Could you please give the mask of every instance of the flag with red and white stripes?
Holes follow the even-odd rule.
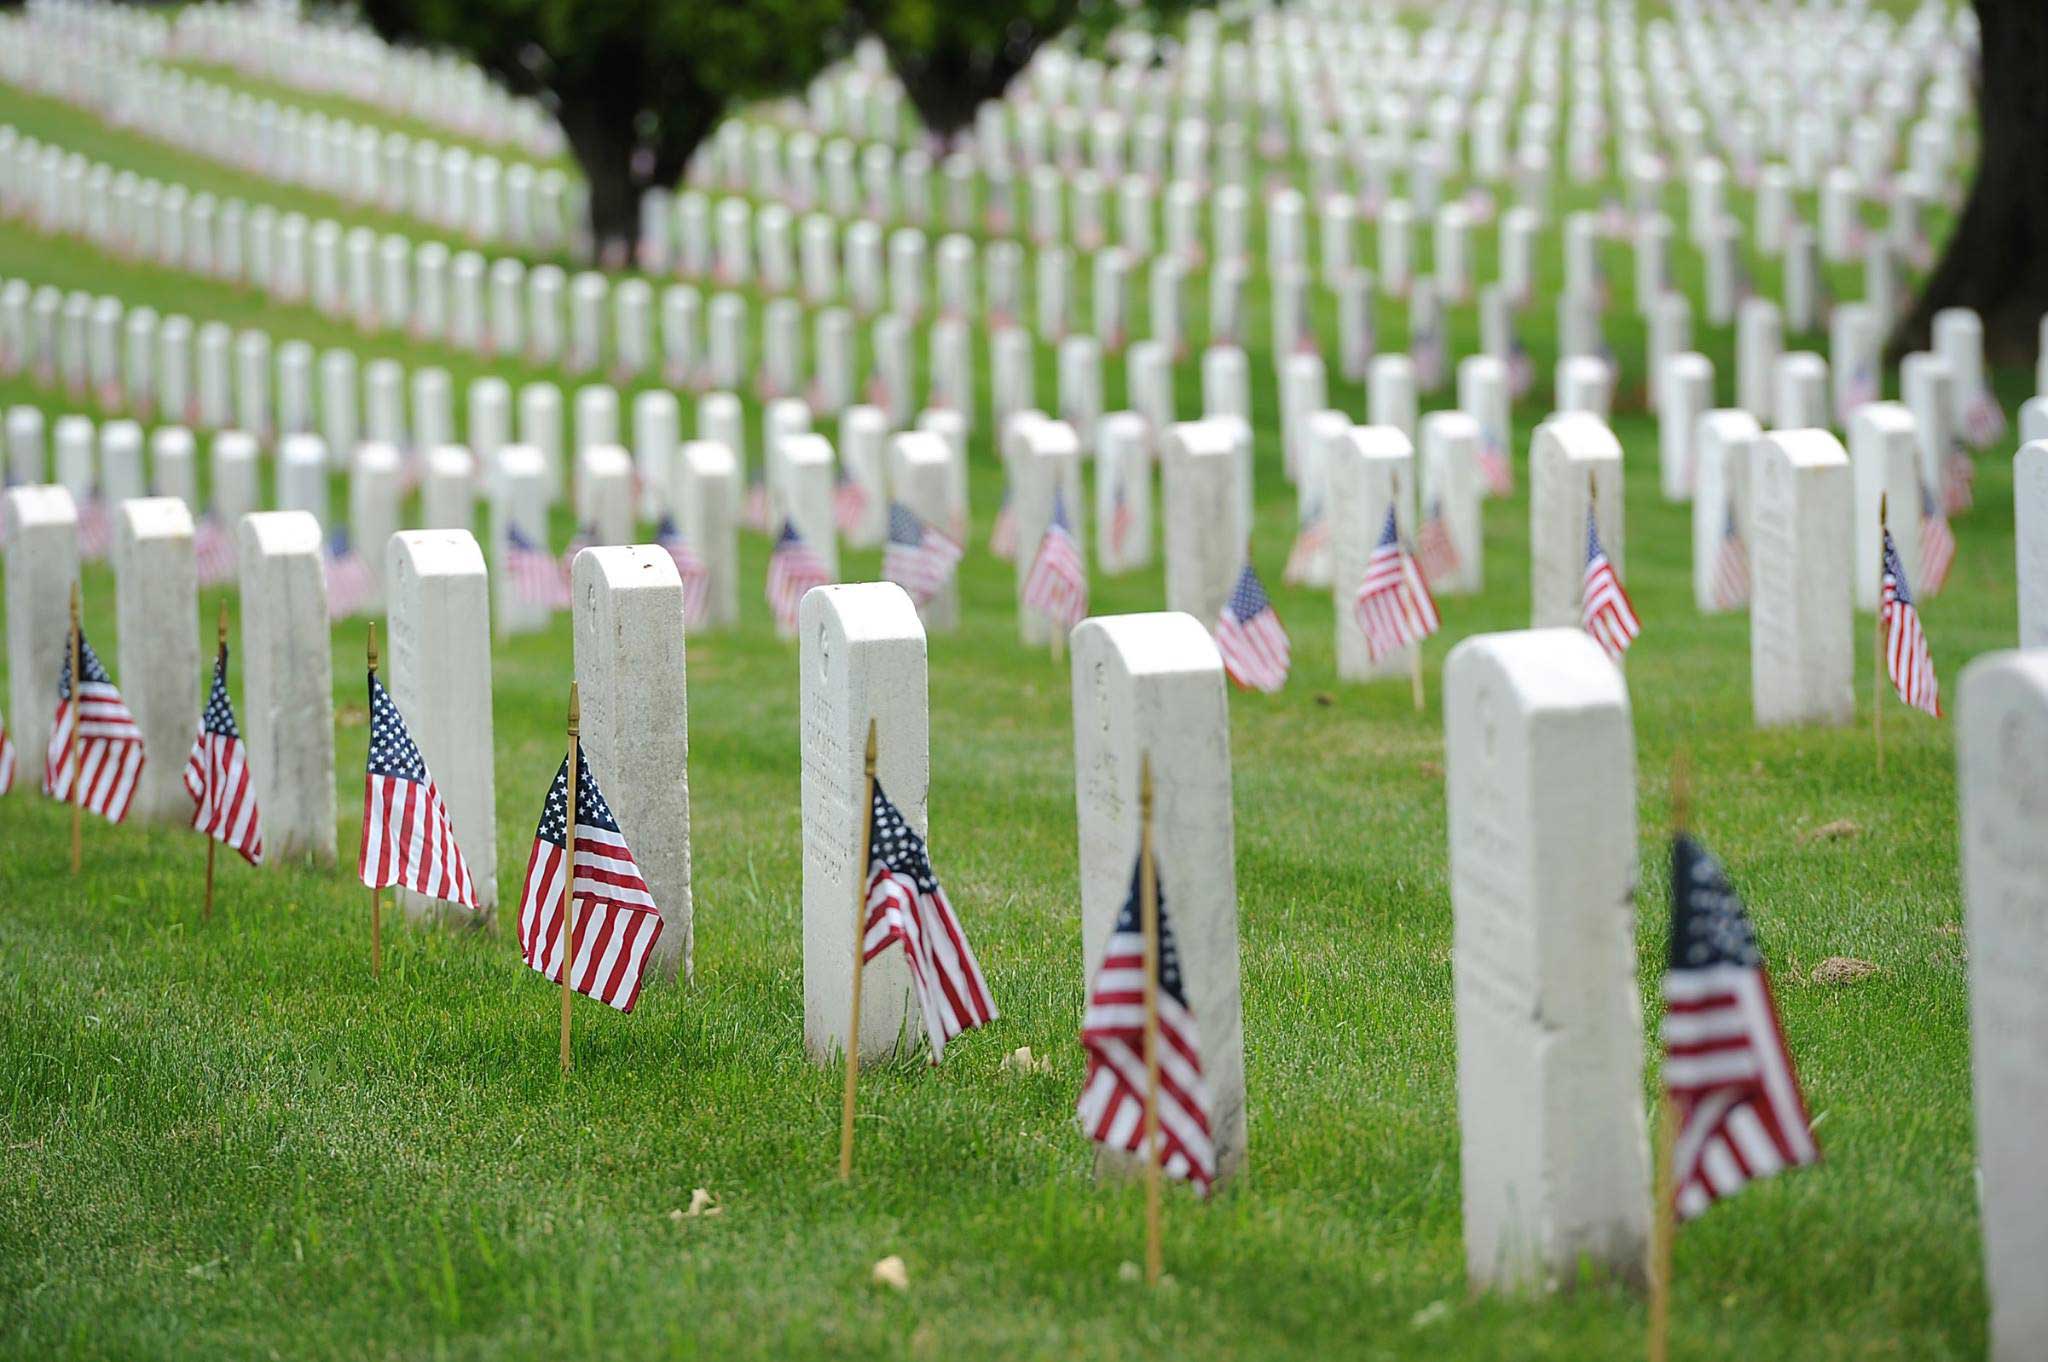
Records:
[[[568,866],[569,762],[565,756],[549,789],[537,829],[523,886],[519,923],[521,954],[529,966],[557,985],[562,981],[564,905],[571,901],[571,988],[623,1012],[632,1012],[642,984],[646,962],[662,932],[664,921],[620,828],[578,747],[574,821],[574,867]]]
[[[1949,516],[1963,513],[1974,505],[1975,462],[1958,446],[1943,462],[1941,471],[1942,507]]]
[[[1982,450],[2002,439],[2007,430],[2007,419],[1995,396],[1987,390],[1980,389],[1966,406],[1961,424],[1962,434],[1971,447]]]
[[[88,810],[117,823],[125,818],[145,759],[142,734],[126,704],[81,630],[77,636],[82,680],[74,706],[70,647],[66,649],[60,672],[57,709],[46,753],[43,789],[49,796],[65,803],[74,800],[74,769],[83,793],[78,802]]]
[[[682,536],[672,517],[664,516],[658,524],[655,543],[669,555],[677,567],[683,587],[686,627],[694,628],[702,624],[708,613],[710,580],[709,568],[702,558]]]
[[[107,504],[97,491],[89,492],[77,509],[77,547],[80,560],[87,562],[99,562],[107,558],[111,545],[113,525]]]
[[[393,700],[374,672],[368,676],[370,723],[359,868],[362,883],[371,888],[397,885],[417,893],[477,911],[474,888],[442,798]]]
[[[1251,564],[1244,564],[1231,595],[1221,610],[1213,633],[1226,672],[1239,687],[1271,693],[1283,688],[1291,667],[1291,644],[1269,596]]]
[[[1462,562],[1439,496],[1431,500],[1428,511],[1415,534],[1415,557],[1426,581],[1434,583],[1444,582],[1459,572]]]
[[[842,466],[833,491],[833,510],[835,527],[841,535],[852,535],[860,526],[867,512],[870,497],[867,489],[846,473]]]
[[[6,726],[4,717],[0,717],[0,796],[10,792],[12,788],[18,762],[16,749]]]
[[[1318,504],[1304,513],[1294,542],[1283,570],[1283,581],[1290,585],[1305,585],[1326,569],[1329,546],[1329,523]]]
[[[515,525],[508,528],[505,567],[509,587],[516,599],[531,607],[553,611],[568,609],[571,599],[569,580],[560,560],[525,535],[519,527]]]
[[[1016,524],[1009,491],[1007,486],[992,525],[989,549],[992,555],[1004,561],[1012,561],[1017,551]]]
[[[1513,468],[1507,451],[1504,434],[1489,427],[1483,427],[1478,453],[1478,467],[1489,496],[1498,498],[1512,495],[1515,484]]]
[[[1667,1009],[1661,1028],[1665,1046],[1664,1087],[1676,1119],[1672,1164],[1674,1210],[1685,1221],[1754,1180],[1817,1161],[1819,1154],[1794,1066],[1783,1035],[1752,922],[1718,862],[1692,838],[1680,834],[1673,843],[1671,947],[1663,988]]]
[[[369,609],[376,595],[377,583],[370,564],[354,549],[346,530],[337,530],[327,543],[324,558],[329,619],[335,620],[354,618]]]
[[[873,960],[893,944],[902,944],[931,1050],[931,1063],[939,1064],[947,1041],[967,1030],[981,1026],[997,1017],[981,968],[945,892],[936,879],[925,844],[876,782],[871,806],[870,855],[866,893],[867,914],[863,937],[863,963]]]
[[[1371,555],[1353,603],[1354,618],[1367,642],[1369,657],[1374,663],[1406,646],[1434,634],[1440,626],[1440,617],[1424,577],[1400,541],[1394,508],[1389,508],[1381,536]]]
[[[1586,562],[1582,583],[1581,624],[1614,659],[1619,660],[1642,631],[1640,621],[1599,539],[1594,515],[1589,505],[1587,517]]]
[[[236,723],[226,683],[227,651],[224,644],[217,655],[209,696],[184,774],[184,784],[195,805],[193,827],[239,853],[252,865],[261,865],[263,852],[260,814],[247,761],[247,752]]]
[[[1146,946],[1141,897],[1142,856],[1127,897],[1093,978],[1081,1033],[1089,1064],[1076,1108],[1080,1125],[1090,1140],[1117,1149],[1147,1154],[1145,1134],[1149,1082],[1144,1001]],[[1162,884],[1156,893],[1156,974],[1159,1160],[1164,1174],[1189,1181],[1199,1194],[1206,1192],[1216,1176],[1210,1098],[1204,1078],[1202,1046],[1194,1012],[1188,996]]]
[[[799,607],[803,596],[813,588],[833,582],[833,575],[821,555],[809,545],[797,531],[792,521],[786,519],[769,561],[765,592],[779,631],[786,635],[795,633]]]
[[[1888,528],[1882,535],[1881,586],[1881,619],[1884,626],[1886,669],[1901,701],[1938,718],[1941,714],[1938,684],[1917,607]]]
[[[883,560],[883,577],[902,586],[917,604],[924,605],[949,585],[962,555],[961,546],[900,502],[892,502],[889,509],[888,534]]]
[[[1956,551],[1956,541],[1948,518],[1923,483],[1921,490],[1922,513],[1921,526],[1921,594],[1931,596],[1939,593],[1949,574]]]
[[[1749,559],[1746,545],[1738,530],[1734,507],[1731,502],[1725,515],[1724,530],[1716,555],[1712,580],[1712,597],[1717,607],[1724,610],[1731,610],[1748,603],[1751,589]]]
[[[194,529],[193,543],[198,585],[203,588],[217,585],[233,580],[237,573],[237,552],[233,534],[224,526],[217,515],[208,514],[201,517]]]
[[[1109,520],[1109,540],[1112,551],[1121,558],[1125,553],[1130,534],[1135,525],[1135,515],[1123,478],[1120,474],[1116,482]]]
[[[1069,630],[1088,614],[1088,583],[1085,564],[1067,518],[1063,492],[1056,489],[1051,519],[1038,545],[1022,589],[1022,605],[1038,611],[1058,630]]]

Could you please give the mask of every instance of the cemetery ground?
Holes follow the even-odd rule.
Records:
[[[1406,683],[1337,684],[1329,593],[1277,586],[1294,521],[1270,383],[1254,384],[1260,498],[1254,554],[1294,641],[1294,678],[1279,696],[1233,695],[1231,714],[1250,1140],[1247,1172],[1205,1205],[1169,1190],[1166,1289],[1149,1294],[1119,1270],[1142,1253],[1141,1195],[1091,1180],[1092,1151],[1073,1126],[1083,995],[1067,667],[1016,643],[1012,568],[984,551],[1000,485],[985,429],[972,445],[974,517],[958,633],[930,638],[932,855],[986,968],[1003,1019],[949,1047],[946,1065],[864,1065],[855,1181],[834,1178],[840,1076],[802,1051],[796,648],[775,638],[759,594],[768,543],[742,537],[743,627],[689,641],[695,982],[649,986],[634,1016],[579,1002],[574,1074],[557,1073],[556,992],[520,963],[511,929],[532,826],[562,750],[570,623],[493,645],[500,877],[497,927],[473,932],[386,924],[386,974],[369,977],[369,895],[352,878],[365,727],[362,620],[335,630],[341,866],[250,869],[224,856],[214,917],[200,918],[204,844],[183,830],[87,823],[84,874],[68,874],[68,814],[32,793],[35,752],[0,815],[0,1350],[19,1356],[959,1355],[1626,1358],[1641,1355],[1644,1308],[1633,1292],[1594,1280],[1540,1300],[1467,1299],[1460,1218],[1439,669],[1456,639],[1527,625],[1527,436],[1547,406],[1553,319],[1541,302],[1521,318],[1540,389],[1516,408],[1517,495],[1486,504],[1486,591],[1442,602],[1446,630],[1427,647],[1428,712],[1412,713]],[[1688,510],[1658,497],[1655,429],[1631,372],[1613,423],[1628,463],[1626,578],[1646,628],[1626,665],[1637,745],[1639,963],[1648,1053],[1665,935],[1668,772],[1681,749],[1693,766],[1695,822],[1753,908],[1824,1152],[1819,1168],[1758,1183],[1678,1236],[1674,1356],[1976,1358],[1984,1348],[1951,728],[1886,700],[1883,775],[1872,760],[1870,617],[1861,614],[1856,725],[1759,733],[1751,724],[1747,616],[1695,613]],[[0,223],[0,271],[448,368],[459,390],[486,365],[97,253]],[[1949,586],[1924,612],[1945,691],[1974,654],[2010,645],[2015,611],[2009,457],[1984,456]],[[75,118],[87,154],[195,172],[200,163],[4,90],[0,116],[33,129]],[[1091,583],[1094,614],[1159,609],[1158,567]],[[112,657],[112,574],[86,569],[86,629]],[[1607,320],[1615,351],[1634,364],[1641,331],[1624,290]],[[1728,328],[1698,327],[1726,391],[1734,365]],[[4,380],[0,402],[83,409],[59,394]],[[907,1294],[870,1284],[870,1266],[890,1253],[906,1260]],[[1332,404],[1361,413],[1361,389],[1332,375]],[[880,554],[848,551],[844,576],[873,577]],[[2003,406],[2015,409],[2029,376],[1997,374]],[[1381,347],[1401,343],[1399,309],[1381,307]],[[1180,408],[1195,410],[1194,365],[1181,366]],[[1472,349],[1470,310],[1458,311],[1454,353]],[[681,1216],[702,1186],[718,1213]],[[327,202],[267,186],[268,202]],[[1027,1044],[1045,1067],[1005,1066]]]

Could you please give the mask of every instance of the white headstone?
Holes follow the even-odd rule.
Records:
[[[1607,556],[1625,583],[1622,450],[1611,429],[1597,418],[1580,412],[1554,416],[1537,427],[1531,446],[1531,490],[1532,620],[1535,628],[1579,626],[1586,557],[1588,507],[1594,500],[1599,537]]]
[[[283,440],[279,449],[277,475],[277,505],[280,510],[308,511],[323,526],[329,523],[328,486],[328,454],[325,442],[316,435],[290,435]]]
[[[6,718],[25,780],[41,769],[53,721],[57,680],[69,646],[69,594],[80,578],[76,503],[62,486],[37,484],[11,487],[5,490],[5,598],[8,659],[9,706]]]
[[[1849,422],[1849,448],[1854,482],[1852,575],[1857,609],[1875,614],[1881,599],[1881,503],[1907,580],[1918,590],[1923,559],[1919,438],[1913,413],[1901,402],[1872,402],[1859,407]]]
[[[2025,648],[2048,648],[2048,442],[2030,441],[2017,452],[2013,464],[2020,647]]]
[[[1153,556],[1151,427],[1143,416],[1129,411],[1110,413],[1098,424],[1095,455],[1097,542],[1096,562],[1104,575],[1118,575],[1150,565]]]
[[[683,443],[676,458],[674,499],[678,513],[678,530],[708,570],[704,618],[696,623],[699,630],[733,627],[738,621],[738,563],[737,536],[742,493],[739,461],[730,448],[717,441],[701,439]]]
[[[1016,528],[1015,583],[1020,641],[1030,646],[1050,643],[1054,628],[1043,613],[1023,604],[1023,589],[1038,548],[1051,522],[1056,494],[1077,544],[1085,542],[1078,439],[1071,427],[1062,422],[1041,419],[1013,422],[1005,437],[1004,459],[1011,478],[1011,510]]]
[[[1419,511],[1422,522],[1439,516],[1456,554],[1456,568],[1430,578],[1429,587],[1437,596],[1469,595],[1483,589],[1484,543],[1482,508],[1485,491],[1479,464],[1481,433],[1478,422],[1461,411],[1436,411],[1424,415],[1419,426]]]
[[[1325,473],[1329,485],[1337,674],[1344,681],[1409,676],[1414,644],[1374,660],[1356,618],[1354,602],[1391,507],[1400,535],[1407,541],[1415,530],[1414,499],[1417,491],[1413,443],[1407,434],[1396,427],[1376,425],[1356,426],[1326,454],[1329,460]]]
[[[1750,549],[1752,698],[1755,721],[1759,727],[1849,723],[1855,716],[1851,534],[1852,483],[1847,455],[1833,435],[1821,429],[1766,433],[1753,447],[1751,475],[1754,480],[1745,529]]]
[[[546,466],[541,452],[527,444],[503,446],[488,487],[492,507],[490,575],[495,582],[495,629],[500,638],[547,629],[553,616],[549,608],[512,589],[509,559],[511,532],[516,529],[529,543],[548,551],[548,499]]]
[[[1191,615],[1212,628],[1231,592],[1248,553],[1248,530],[1237,501],[1236,430],[1218,419],[1168,426],[1161,441],[1162,512],[1164,520],[1165,592],[1167,609]]]
[[[1694,438],[1699,417],[1713,406],[1714,371],[1711,359],[1694,351],[1670,356],[1665,360],[1660,382],[1661,392],[1658,408],[1660,486],[1665,501],[1686,502],[1693,494],[1695,478]]]
[[[254,788],[263,817],[266,859],[269,864],[302,857],[329,863],[336,858],[336,789],[334,769],[333,681],[321,523],[307,512],[290,510],[246,515],[238,526],[244,702],[240,717]]]

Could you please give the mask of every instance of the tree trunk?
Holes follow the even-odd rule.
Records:
[[[1981,33],[1982,66],[1977,100],[1981,126],[1981,153],[1971,193],[1942,258],[1911,312],[1899,323],[1888,348],[1894,357],[1929,345],[1932,317],[1941,307],[1968,306],[1981,313],[1988,359],[1996,365],[2033,362],[2041,317],[2048,309],[2048,5],[2041,0],[1974,0]]]
[[[634,176],[633,114],[609,106],[609,100],[573,100],[564,96],[557,117],[587,184],[592,249],[598,263],[607,268],[623,268],[635,258],[639,232],[639,203],[647,185]]]

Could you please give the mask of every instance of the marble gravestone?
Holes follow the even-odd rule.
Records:
[[[1355,599],[1365,577],[1370,557],[1382,534],[1389,509],[1394,511],[1398,531],[1404,540],[1413,539],[1415,485],[1413,447],[1407,434],[1394,426],[1355,426],[1329,452],[1325,473],[1329,490],[1336,662],[1339,679],[1355,680],[1410,676],[1413,643],[1374,661],[1356,618]]]
[[[1577,626],[1580,622],[1589,505],[1593,507],[1602,546],[1625,585],[1622,450],[1611,429],[1598,418],[1579,412],[1551,417],[1536,428],[1531,448],[1531,491],[1532,617],[1534,627]]]
[[[238,528],[244,692],[242,727],[251,774],[263,819],[267,865],[302,858],[328,864],[336,859],[336,791],[334,769],[333,689],[322,527],[309,512],[289,510],[246,515]]]
[[[868,868],[858,863],[858,847],[868,812],[863,802],[865,747],[870,720],[876,729],[876,780],[918,835],[928,833],[929,755],[926,635],[910,597],[900,586],[886,582],[826,586],[807,593],[799,609],[804,1013],[804,1047],[817,1064],[835,1065],[848,1048],[854,957]],[[863,1061],[916,1048],[925,1031],[918,1021],[905,952],[891,949],[865,966],[859,1048]]]
[[[145,762],[134,790],[133,813],[149,821],[190,827],[194,802],[184,786],[185,761],[193,742],[196,717],[193,680],[201,675],[197,576],[191,513],[183,501],[174,497],[132,498],[118,504],[114,551],[119,680],[123,696],[143,736]]]
[[[54,720],[54,693],[68,647],[70,591],[80,581],[77,504],[61,485],[33,484],[5,489],[4,583],[7,641],[9,705],[6,717],[25,779],[40,769]]]
[[[719,441],[700,439],[683,443],[674,462],[678,531],[707,568],[707,585],[703,618],[694,623],[698,629],[730,628],[738,622],[738,562],[737,535],[741,505],[739,461],[731,449]]]
[[[1071,669],[1081,896],[1083,989],[1088,988],[1129,890],[1140,850],[1140,771],[1149,758],[1155,788],[1154,843],[1160,895],[1169,902],[1188,1000],[1200,1033],[1219,1183],[1241,1174],[1247,1157],[1247,1120],[1228,706],[1223,665],[1205,622],[1186,614],[1161,613],[1088,618],[1074,630]],[[1139,1167],[1129,1155],[1099,1150],[1097,1172],[1117,1175]]]
[[[1860,404],[1849,420],[1849,455],[1852,463],[1853,495],[1852,573],[1856,609],[1875,614],[1880,606],[1882,570],[1880,508],[1882,504],[1907,581],[1917,587],[1920,582],[1922,561],[1919,444],[1915,417],[1902,402],[1877,401]]]
[[[2014,458],[2014,484],[2019,625],[2019,641],[2021,648],[2048,648],[2048,441],[2033,441],[2022,446]]]
[[[658,546],[591,547],[576,555],[571,582],[575,678],[580,692],[582,749],[590,769],[604,793],[661,915],[664,929],[646,956],[649,979],[690,978],[694,956],[683,585],[674,559]]]
[[[1463,1221],[1468,1281],[1477,1289],[1524,1293],[1572,1284],[1588,1267],[1635,1283],[1643,1280],[1652,1216],[1634,917],[1637,859],[1634,741],[1627,690],[1619,671],[1592,636],[1575,627],[1475,636],[1453,648],[1444,668],[1445,745]]]
[[[1187,613],[1213,627],[1247,557],[1247,530],[1236,502],[1235,431],[1219,419],[1170,425],[1164,432],[1161,447],[1162,508],[1164,520],[1165,594],[1167,610]]]
[[[1752,700],[1758,727],[1806,724],[1847,724],[1855,718],[1852,577],[1850,564],[1852,483],[1847,455],[1833,435],[1821,429],[1769,432],[1753,445],[1750,513],[1745,526],[1750,554]]]

